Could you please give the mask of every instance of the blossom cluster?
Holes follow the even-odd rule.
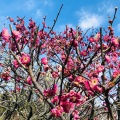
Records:
[[[103,36],[102,33],[98,31],[93,33],[93,35],[89,36],[84,36],[81,30],[75,30],[71,28],[66,27],[64,31],[58,34],[51,29],[48,33],[49,27],[43,21],[43,28],[37,27],[35,22],[30,18],[28,27],[25,27],[23,18],[18,18],[18,22],[14,22],[13,18],[9,18],[11,23],[15,24],[16,30],[11,29],[11,33],[5,28],[2,29],[1,36],[2,40],[0,45],[5,49],[7,48],[6,53],[7,55],[11,54],[10,59],[10,64],[11,70],[5,72],[6,68],[1,72],[0,77],[2,80],[7,81],[15,79],[15,88],[19,93],[22,88],[18,86],[27,86],[32,88],[34,86],[36,90],[40,93],[43,98],[50,105],[50,113],[53,117],[57,118],[66,115],[71,115],[74,120],[78,120],[83,117],[79,113],[85,108],[80,107],[88,101],[93,101],[90,99],[97,96],[106,95],[105,98],[111,97],[108,93],[112,88],[118,84],[117,78],[120,76],[120,42],[119,38],[115,36],[113,30],[112,26],[108,28],[108,32],[105,32]],[[108,106],[106,104],[106,109]],[[46,80],[47,74],[48,76]],[[4,68],[4,66],[1,67]],[[104,100],[107,103],[104,98]]]

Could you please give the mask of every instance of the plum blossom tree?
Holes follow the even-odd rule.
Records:
[[[0,113],[2,119],[8,120],[12,119],[41,120],[57,119],[64,120],[102,120],[104,115],[104,120],[108,119],[115,120],[119,117],[119,113],[117,116],[117,110],[119,106],[120,99],[117,95],[117,88],[119,91],[120,71],[120,42],[119,37],[114,35],[114,31],[112,25],[114,21],[115,17],[113,19],[109,21],[110,25],[109,25],[107,30],[105,30],[101,27],[98,31],[92,29],[92,34],[83,33],[79,27],[76,27],[76,30],[67,26],[65,30],[58,34],[53,30],[54,27],[60,13],[60,10],[52,27],[48,27],[45,23],[45,17],[43,20],[43,26],[41,29],[31,18],[29,21],[29,25],[26,27],[24,23],[24,18],[18,18],[16,23],[12,18],[8,18],[15,27],[15,31],[10,24],[10,32],[5,28],[2,29],[1,34],[0,48],[2,52],[2,60],[0,64],[0,78],[1,86]],[[115,16],[116,16],[117,7],[115,8]],[[62,5],[60,9],[62,9]]]

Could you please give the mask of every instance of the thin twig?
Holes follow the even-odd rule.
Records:
[[[55,21],[54,19],[54,23],[48,34],[49,35],[53,29],[56,23],[58,18],[63,6],[63,4],[62,4],[57,15]]]

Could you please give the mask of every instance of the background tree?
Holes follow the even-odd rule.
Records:
[[[108,26],[108,30],[104,30],[102,27],[98,30],[92,29],[92,33],[87,35],[87,33],[90,29],[84,33],[82,31],[79,27],[76,27],[76,30],[67,26],[65,30],[58,34],[53,30],[61,10],[63,6],[61,6],[53,25],[51,28],[46,25],[45,20],[46,18],[43,19],[43,25],[41,29],[31,18],[29,21],[29,25],[26,27],[24,23],[24,18],[18,18],[16,23],[12,18],[8,18],[14,26],[10,25],[10,32],[5,27],[1,32],[1,39],[0,43],[2,52],[1,71],[0,77],[1,79],[1,98],[0,102],[1,112],[1,119],[9,120],[12,119],[24,119],[28,120],[33,119],[37,120],[52,119],[57,119],[68,120],[66,119],[83,120],[87,119],[89,120],[102,119],[103,115],[105,119],[109,119],[113,120],[117,119],[117,109],[115,105],[117,102],[117,89],[119,90],[118,84],[120,80],[120,42],[119,37],[114,35],[114,31],[112,27],[116,14],[117,8],[115,8],[115,14],[112,20],[109,20],[110,26]],[[97,104],[99,100],[100,104]]]

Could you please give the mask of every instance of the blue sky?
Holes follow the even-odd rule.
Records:
[[[63,8],[61,12],[58,20],[54,29],[60,32],[64,30],[66,25],[75,28],[76,25],[80,26],[82,29],[84,31],[93,26],[93,27],[98,28],[101,26],[102,26],[105,28],[107,28],[108,24],[108,16],[109,14],[112,18],[114,14],[114,9],[116,6],[118,7],[117,16],[113,25],[116,33],[117,34],[119,35],[120,29],[120,0],[0,0],[1,5],[0,10],[0,29],[3,28],[3,24],[6,23],[5,27],[8,27],[9,21],[5,19],[8,15],[16,20],[16,16],[23,17],[25,16],[26,25],[30,17],[32,17],[34,21],[41,25],[41,23],[43,16],[46,16],[47,17],[46,21],[47,25],[52,26],[53,22],[54,18],[55,19],[59,9],[62,3],[63,3]]]

